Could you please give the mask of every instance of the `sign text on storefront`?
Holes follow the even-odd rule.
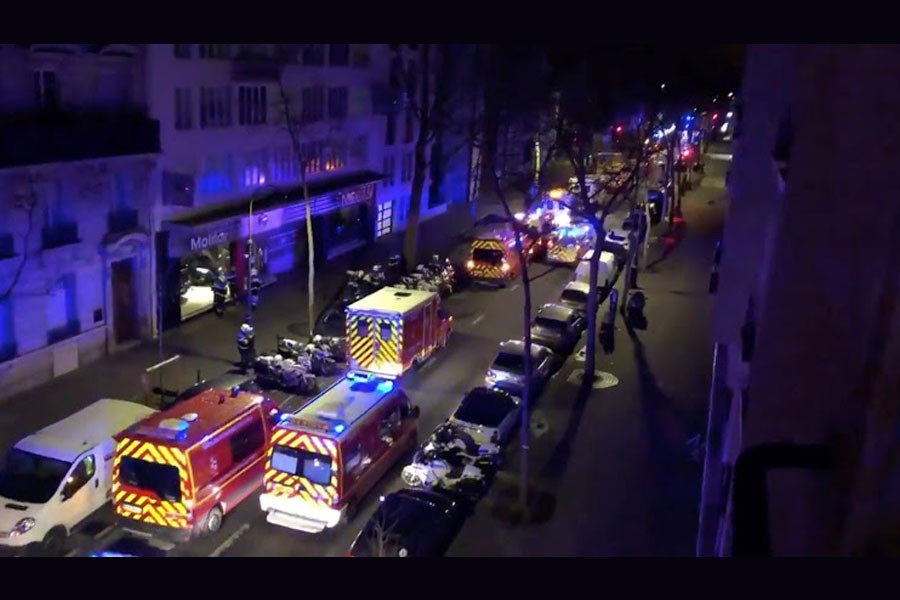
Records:
[[[192,252],[200,251],[212,247],[224,244],[228,241],[228,234],[225,232],[215,232],[208,234],[192,237],[190,241],[190,248]]]

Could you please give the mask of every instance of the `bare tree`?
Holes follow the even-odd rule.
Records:
[[[403,550],[396,548],[394,532],[397,524],[397,518],[387,523],[387,516],[380,506],[372,520],[372,525],[366,538],[368,548],[370,557],[389,557],[392,550]]]
[[[294,113],[295,102],[293,102],[284,85],[283,70],[278,79],[278,101],[279,111],[290,140],[292,149],[298,168],[300,178],[305,209],[305,217],[307,244],[308,262],[307,292],[308,298],[308,325],[310,338],[314,335],[315,317],[315,247],[312,220],[312,210],[307,179],[307,171],[308,157],[305,156],[301,139],[299,116]]]
[[[39,199],[37,194],[35,177],[32,171],[28,169],[25,181],[20,187],[13,192],[10,204],[14,210],[23,214],[28,222],[23,239],[22,253],[6,287],[0,294],[0,301],[5,301],[11,297],[21,278],[28,260],[31,237],[34,230],[34,215],[39,203]]]

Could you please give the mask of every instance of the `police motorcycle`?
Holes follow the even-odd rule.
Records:
[[[427,272],[429,280],[436,286],[442,297],[447,297],[453,293],[455,282],[455,271],[448,257],[442,261],[436,253],[424,268],[424,272]]]
[[[467,434],[446,421],[437,428],[421,447],[414,454],[412,463],[403,468],[401,477],[405,484],[410,487],[458,491],[476,500],[487,491],[499,467],[500,447],[494,444],[480,446]]]
[[[257,381],[262,386],[282,389],[289,392],[294,392],[306,395],[314,394],[318,389],[317,377],[312,373],[312,363],[309,357],[304,354],[299,356],[295,359],[286,358],[280,354],[265,353],[257,356],[253,363],[253,367]]]
[[[340,369],[335,359],[331,355],[329,351],[314,342],[306,343],[277,335],[276,353],[294,360],[299,360],[304,357],[309,359],[311,372],[315,375],[328,377],[335,375]],[[317,336],[321,340],[323,336]]]
[[[346,338],[334,336],[325,336],[317,334],[312,337],[310,344],[337,363],[343,363],[347,362],[347,349]],[[300,353],[308,349],[308,345],[300,341],[281,336],[277,336],[277,352],[282,355],[289,356]]]

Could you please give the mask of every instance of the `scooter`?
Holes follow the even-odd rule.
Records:
[[[468,436],[446,423],[437,429],[421,448],[414,455],[413,462],[402,470],[401,477],[405,484],[411,487],[435,488],[459,491],[475,499],[479,498],[487,491],[498,469],[499,448],[495,445],[479,446]]]

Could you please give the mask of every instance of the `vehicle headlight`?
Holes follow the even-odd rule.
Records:
[[[26,533],[32,529],[35,525],[35,520],[30,517],[26,517],[17,522],[13,528],[10,533],[11,536],[15,536],[22,535]]]

